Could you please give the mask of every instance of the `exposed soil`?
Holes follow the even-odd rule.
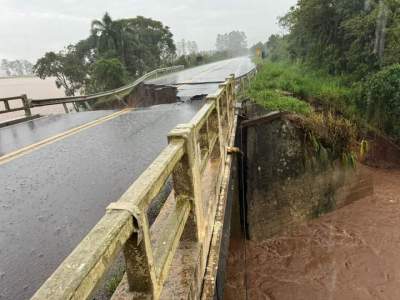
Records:
[[[244,260],[244,242],[232,239],[227,274],[228,279],[225,289],[225,299],[237,300],[246,299],[300,299],[304,300],[321,299],[400,299],[400,170],[371,169],[375,182],[374,196],[365,198],[317,219],[301,225],[295,230],[281,234],[268,240],[256,243],[251,241],[246,242],[246,264]],[[244,285],[247,280],[247,294]]]

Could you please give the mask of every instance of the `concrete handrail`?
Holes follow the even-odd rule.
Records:
[[[191,219],[195,227],[189,234],[199,243],[205,247],[210,243],[209,231],[211,219],[205,215],[203,207],[201,178],[206,164],[216,152],[222,169],[224,168],[225,154],[225,145],[233,123],[236,83],[233,76],[221,85],[217,94],[209,96],[205,105],[188,124],[178,125],[168,136],[169,144],[149,167],[133,184],[119,200],[108,207],[106,214],[36,293],[32,299],[51,299],[55,300],[68,299],[88,299],[102,277],[106,272],[122,249],[125,256],[127,276],[130,290],[137,299],[147,298],[158,299],[168,275],[172,259],[176,251],[186,223]],[[162,189],[171,176],[173,183],[173,190],[171,194],[176,204],[173,212],[169,214],[162,227],[163,229],[153,246],[150,239],[150,227],[146,212],[153,199]],[[216,203],[210,203],[210,207],[216,210]]]

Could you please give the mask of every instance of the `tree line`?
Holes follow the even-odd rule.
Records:
[[[57,88],[63,87],[67,96],[72,96],[78,93],[87,94],[117,88],[148,72],[157,68],[180,64],[187,66],[193,66],[241,54],[247,45],[244,33],[235,32],[217,36],[217,51],[199,51],[196,41],[182,40],[175,45],[170,28],[158,21],[140,16],[124,19],[114,20],[106,12],[101,20],[94,20],[91,25],[90,35],[85,39],[75,44],[69,45],[59,52],[48,52],[32,67],[36,75],[43,79],[47,77],[55,77]],[[225,45],[220,44],[220,36],[224,37]],[[237,47],[238,51],[232,51]]]
[[[0,76],[8,76],[6,77],[15,76],[29,76],[33,75],[33,64],[26,60],[12,60],[2,59],[0,65]]]

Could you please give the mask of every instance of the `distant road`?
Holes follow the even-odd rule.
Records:
[[[229,75],[234,74],[237,78],[251,71],[255,66],[250,57],[239,57],[237,58],[229,59],[188,69],[178,72],[166,75],[159,78],[147,81],[146,83],[169,85],[174,85],[178,87],[178,96],[186,99],[196,95],[213,93],[218,88],[218,84],[225,81],[225,80]]]
[[[238,77],[250,71],[254,68],[254,64],[249,57],[239,57],[220,61],[214,63],[208,64],[193,68],[191,68],[178,72],[166,75],[159,78],[147,81],[148,83],[159,84],[170,84],[177,85],[202,83],[223,82],[231,73]]]
[[[99,124],[36,149],[5,163],[0,163],[0,299],[28,299],[51,274],[105,213],[105,209],[109,203],[117,200],[149,165],[167,144],[167,133],[178,124],[190,121],[202,105],[202,100],[185,103],[163,105],[127,112]],[[10,154],[22,147],[31,146],[46,138],[77,126],[105,118],[113,112],[87,112],[35,120],[9,127],[0,135],[0,148],[4,154]],[[247,73],[250,60],[245,57],[194,68],[159,80],[165,82],[172,83],[171,78],[190,80],[222,81],[234,71],[238,77],[241,72]],[[191,95],[215,92],[218,87],[218,83],[210,85],[191,85],[187,92]]]

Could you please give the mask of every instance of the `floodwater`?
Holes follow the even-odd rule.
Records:
[[[58,89],[55,84],[55,78],[48,78],[44,80],[37,77],[14,77],[10,78],[0,78],[0,98],[16,96],[26,94],[28,98],[37,99],[43,98],[64,97],[64,89]],[[54,105],[56,106],[41,107],[32,109],[32,114],[39,114],[44,115],[64,113],[64,109],[62,105]],[[18,118],[24,116],[24,111],[20,111],[4,114],[0,114],[0,122]],[[21,100],[10,101],[10,107],[21,107]],[[0,110],[4,109],[3,103],[0,103]]]
[[[229,258],[228,279],[225,291],[225,300],[256,299],[298,300],[331,299],[400,299],[400,184],[400,170],[371,169],[374,174],[374,195],[363,199],[320,218],[301,225],[295,230],[286,232],[268,240],[260,242],[248,241],[245,248],[242,241],[235,240],[231,242],[231,253]],[[247,291],[245,286],[247,281]]]

